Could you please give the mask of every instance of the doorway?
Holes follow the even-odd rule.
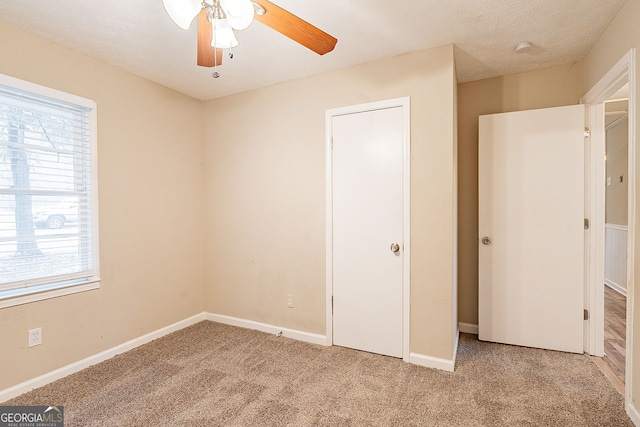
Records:
[[[628,210],[628,145],[629,141],[628,98],[628,83],[604,102],[605,126],[605,219],[604,312],[604,357],[596,361],[620,392],[624,394],[626,347],[626,322],[627,276]]]
[[[397,99],[328,110],[326,115],[327,125],[327,331],[328,343],[391,356],[408,360],[409,278],[410,255],[409,232],[409,98]]]
[[[628,84],[628,160],[627,181],[628,185],[627,204],[627,235],[626,290],[625,355],[624,395],[628,413],[631,400],[632,380],[633,376],[631,371],[633,356],[633,316],[634,270],[633,266],[634,254],[634,236],[636,212],[635,203],[635,137],[636,133],[635,112],[636,104],[635,93],[636,87],[635,50],[631,49],[609,71],[580,101],[588,106],[588,116],[591,135],[589,159],[587,163],[586,183],[588,187],[587,194],[586,212],[591,221],[591,226],[587,234],[586,255],[587,262],[585,304],[589,311],[589,318],[585,322],[585,351],[594,356],[604,357],[605,289],[605,214],[606,210],[605,197],[607,177],[604,159],[605,151],[605,103]]]

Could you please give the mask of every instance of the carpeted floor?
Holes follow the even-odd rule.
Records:
[[[626,414],[622,397],[587,356],[479,342],[474,335],[461,334],[455,373],[451,373],[415,366],[396,359],[338,347],[323,347],[250,330],[205,321],[162,338],[9,401],[2,405],[65,405],[65,426],[462,426],[634,426]]]

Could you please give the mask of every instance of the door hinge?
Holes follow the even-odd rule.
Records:
[[[587,230],[589,229],[590,225],[589,219],[585,218],[584,221],[584,229]]]
[[[589,311],[586,309],[585,308],[583,314],[584,320],[589,320]]]
[[[334,141],[332,136],[330,142],[330,148],[333,149],[333,145]]]
[[[334,296],[332,295],[331,299],[331,303],[332,313],[333,315],[334,309]]]
[[[586,127],[585,126],[584,133],[584,137],[586,138],[590,137],[590,128]]]

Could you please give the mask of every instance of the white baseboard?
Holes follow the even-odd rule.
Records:
[[[415,353],[410,353],[409,362],[413,364],[425,367],[438,369],[450,372],[454,372],[455,362],[455,354],[453,360],[451,360],[433,357]]]
[[[626,406],[626,412],[634,424],[635,426],[640,427],[640,413],[635,407],[632,402],[628,402]]]
[[[459,332],[464,333],[466,333],[478,335],[478,325],[476,324],[471,324],[467,323],[459,322]]]
[[[90,366],[101,362],[139,346],[161,337],[199,322],[205,320],[205,313],[201,313],[191,317],[129,341],[99,353],[24,382],[4,390],[0,390],[0,403],[4,402],[36,388],[41,387],[64,377],[82,370]]]
[[[431,368],[438,369],[450,372],[454,372],[458,346],[459,341],[459,337],[460,331],[458,331],[455,336],[453,348],[453,357],[451,360],[433,357],[415,353],[410,353],[409,358],[409,363],[415,364],[421,366]]]
[[[212,313],[206,313],[206,320],[260,331],[276,335],[280,333],[285,337],[290,338],[309,343],[323,345],[325,346],[330,345],[327,341],[327,337],[323,335],[300,331],[276,326],[249,320],[223,315]]]
[[[606,278],[605,277],[604,281],[607,286],[621,294],[626,297],[627,296],[627,292],[626,288]]]

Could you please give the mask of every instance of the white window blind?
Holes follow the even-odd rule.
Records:
[[[0,75],[0,180],[0,297],[22,295],[81,284],[96,280],[98,276],[96,195],[95,180],[95,104],[91,101]]]

